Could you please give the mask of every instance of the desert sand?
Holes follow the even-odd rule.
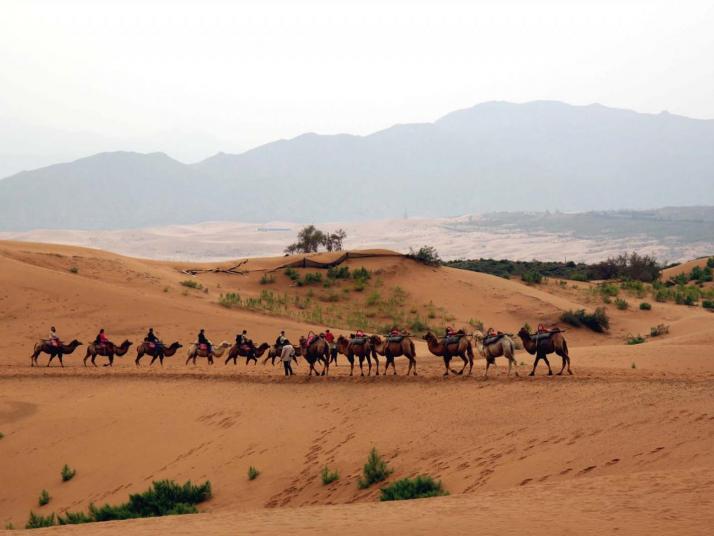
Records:
[[[607,335],[569,327],[567,334],[574,376],[527,375],[534,358],[519,349],[520,377],[507,377],[503,358],[487,381],[483,379],[485,360],[477,360],[473,375],[442,377],[443,363],[417,342],[418,377],[405,377],[407,362],[397,359],[398,376],[351,376],[343,356],[327,377],[309,378],[302,360],[294,377],[286,380],[278,366],[215,363],[185,366],[185,347],[162,367],[134,366],[134,347],[112,367],[82,367],[85,346],[65,358],[65,366],[30,367],[31,346],[55,324],[63,340],[77,338],[87,344],[103,326],[112,340],[140,342],[149,325],[166,341],[192,342],[202,326],[214,342],[231,341],[242,328],[257,342],[272,341],[282,328],[292,340],[312,329],[332,328],[336,333],[348,333],[358,311],[365,313],[363,320],[380,324],[384,312],[419,316],[434,325],[452,324],[472,331],[476,322],[514,333],[524,323],[556,323],[562,310],[599,306],[589,284],[552,281],[533,287],[483,274],[425,266],[395,255],[346,261],[350,268],[367,267],[374,275],[365,291],[294,287],[279,269],[272,284],[260,284],[260,278],[287,260],[283,257],[247,260],[245,275],[207,273],[191,278],[178,270],[216,265],[142,260],[81,247],[0,241],[0,433],[0,524],[23,527],[31,509],[42,514],[86,509],[89,503],[119,502],[158,479],[211,481],[215,495],[194,515],[39,529],[58,534],[519,534],[710,534],[714,516],[714,316],[701,308],[654,303],[651,311],[639,311],[636,297],[626,312],[607,306],[612,325]],[[394,470],[388,481],[424,473],[442,480],[450,497],[380,504],[378,485],[363,491],[356,484],[371,447],[375,446]],[[310,306],[270,310],[220,307],[219,296],[230,291],[257,300],[266,290]],[[623,342],[627,334],[645,334],[660,322],[669,325],[669,334],[632,347]],[[325,464],[340,471],[339,481],[324,487],[318,474]],[[78,470],[75,479],[62,484],[59,469],[66,463]],[[38,508],[37,497],[43,488],[53,497],[48,505]],[[246,477],[251,464],[262,472],[254,482]],[[190,278],[204,288],[190,290],[179,283]],[[321,297],[340,290],[337,302],[321,302]],[[381,296],[382,306],[366,303],[374,292]],[[386,303],[399,294],[404,305]],[[325,322],[314,322],[318,310]]]

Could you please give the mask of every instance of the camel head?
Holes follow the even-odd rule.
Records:
[[[525,327],[521,327],[517,334],[521,339],[525,340],[529,340],[530,338],[530,334],[526,328]]]
[[[127,339],[125,340],[124,340],[120,346],[120,348],[126,348],[128,349],[132,344],[132,342]]]
[[[74,347],[81,346],[83,343],[77,340],[78,339],[73,339],[69,344],[68,346],[72,346]]]
[[[184,346],[178,342],[173,342],[169,347],[169,348],[177,350],[178,349]]]
[[[435,335],[429,331],[423,336],[423,340],[427,341],[429,343],[438,343],[437,339]]]
[[[300,336],[299,341],[299,346],[302,348],[306,346],[307,340],[304,336]]]
[[[231,347],[231,343],[230,343],[226,341],[222,341],[218,346],[221,348],[227,348]]]
[[[267,349],[270,348],[270,344],[266,342],[263,342],[257,349],[257,351],[262,352],[263,352]]]
[[[336,344],[345,344],[349,342],[347,338],[342,335],[339,335],[336,342],[338,343]],[[353,337],[353,336],[354,335],[350,336]]]
[[[378,345],[382,343],[382,341],[381,337],[378,336],[380,335],[373,335],[369,337],[370,342],[373,344]]]

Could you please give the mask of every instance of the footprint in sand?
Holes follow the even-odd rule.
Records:
[[[592,465],[594,466],[589,466],[581,470],[578,474],[585,474],[595,469],[598,466]]]
[[[619,463],[620,459],[619,458],[615,458],[606,463],[607,466],[615,465],[615,464]]]
[[[532,482],[533,479],[529,478],[525,478],[520,484],[522,486],[527,484],[531,482]]]
[[[572,468],[566,468],[559,473],[560,475],[564,475],[570,473],[572,470]]]

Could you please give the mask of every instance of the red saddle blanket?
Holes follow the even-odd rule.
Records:
[[[206,350],[208,349],[208,345],[206,344],[199,344],[199,349],[202,350]]]

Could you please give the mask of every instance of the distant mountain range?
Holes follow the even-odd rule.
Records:
[[[102,153],[72,162],[19,173],[0,181],[0,229],[73,228],[81,229],[130,228],[214,220],[266,221],[277,220],[321,222],[401,217],[403,213],[428,217],[441,217],[480,212],[560,210],[570,211],[650,208],[666,205],[714,205],[714,120],[699,120],[668,114],[643,114],[596,105],[573,106],[557,102],[541,101],[522,104],[488,102],[449,114],[433,123],[398,125],[366,136],[305,134],[293,139],[272,142],[241,154],[218,154],[196,164],[183,164],[162,153],[145,154],[122,152]]]

